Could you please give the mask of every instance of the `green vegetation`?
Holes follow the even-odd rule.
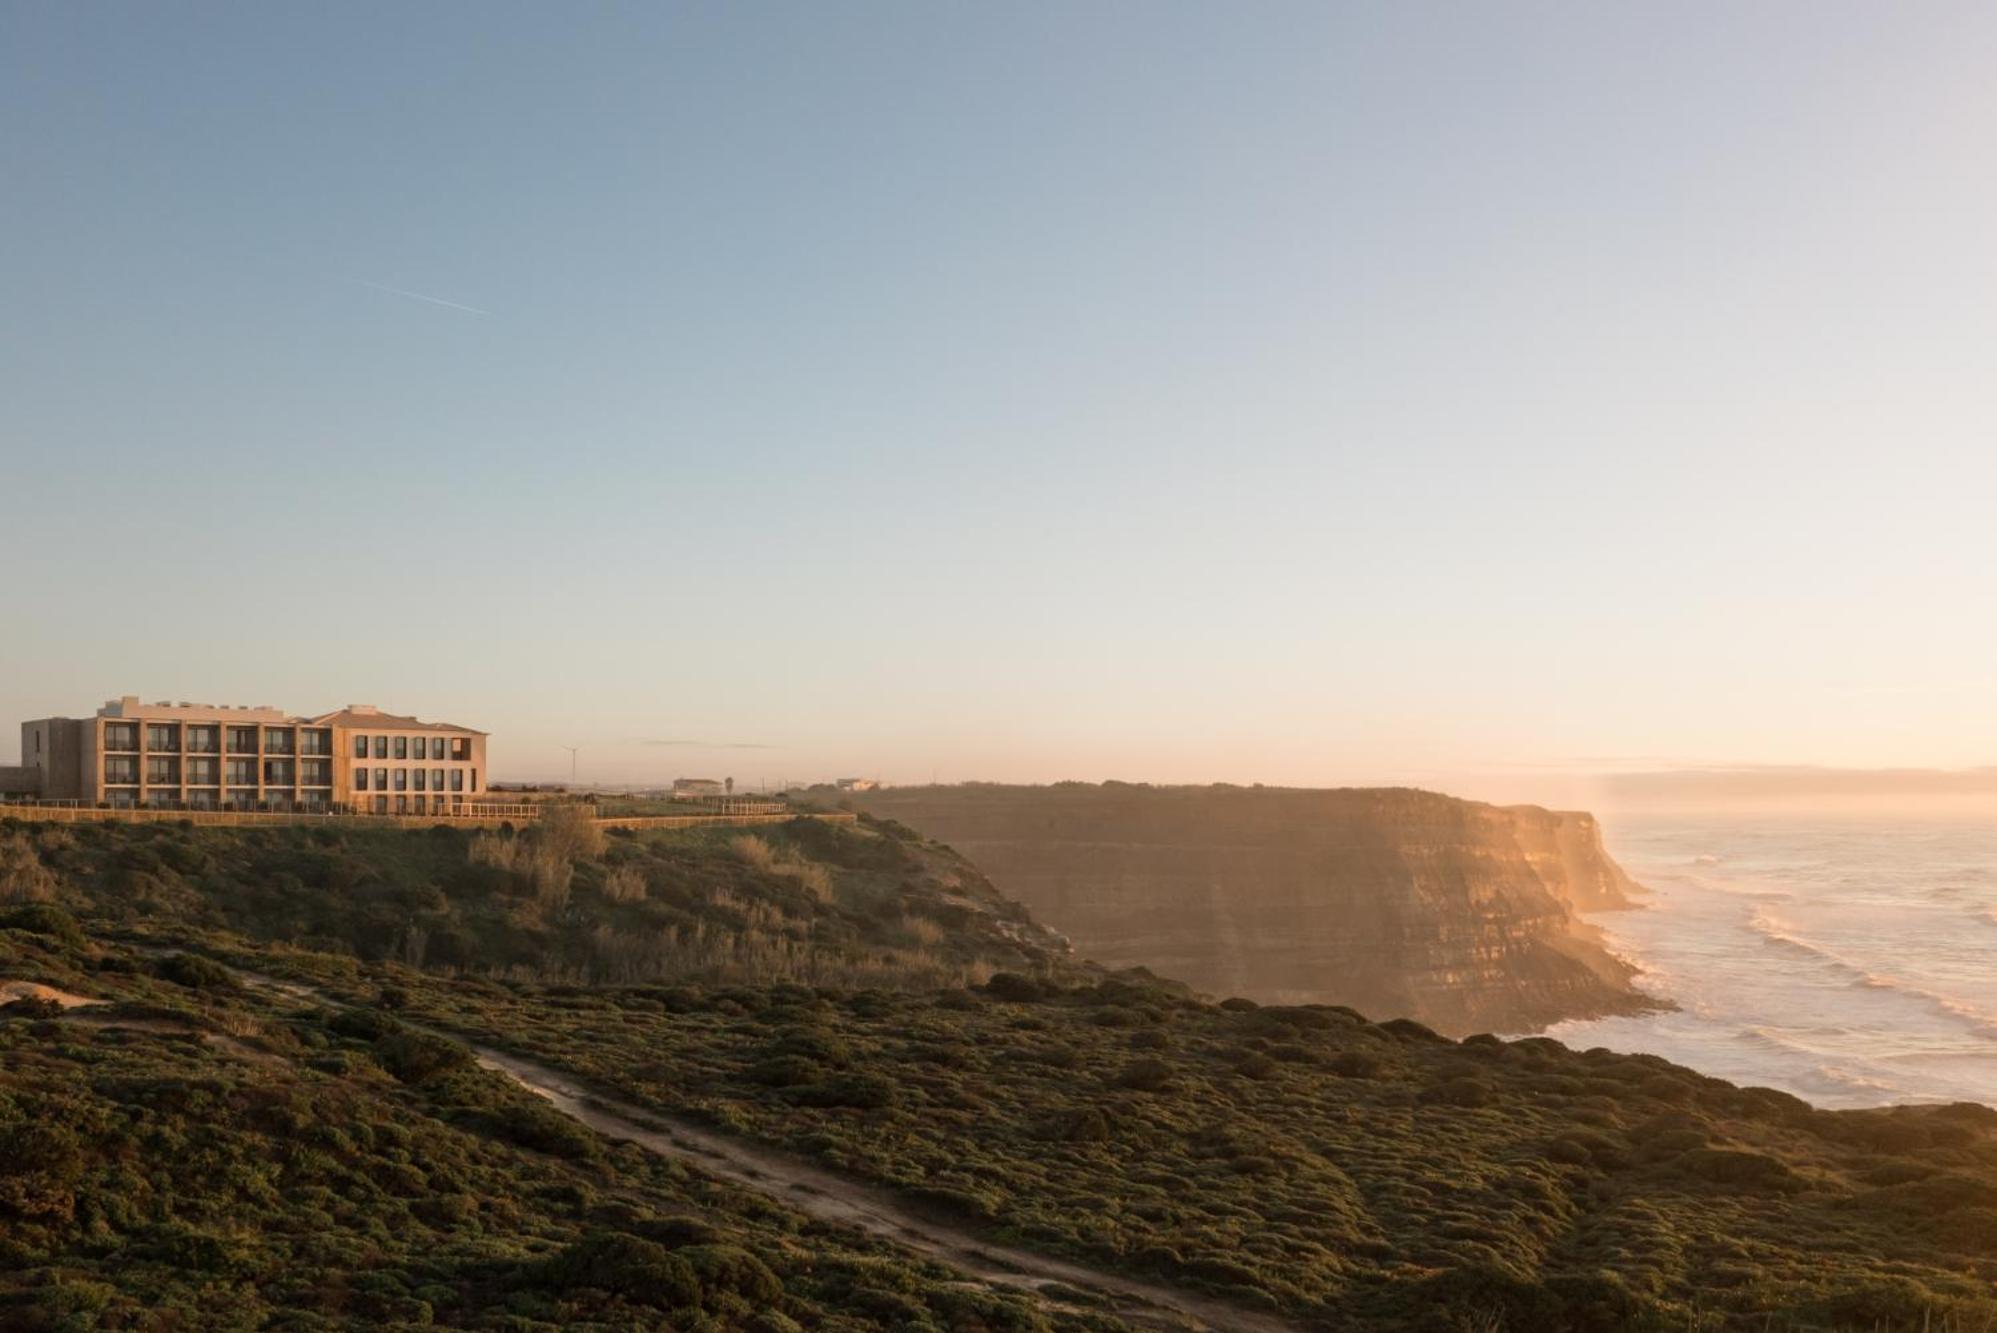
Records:
[[[0,966],[119,1000],[56,1020],[34,1005],[0,1009],[0,1325],[19,1330],[458,1327],[484,1329],[869,1329],[883,1301],[913,1311],[909,1327],[1030,1329],[1051,1327],[1026,1301],[965,1288],[951,1273],[800,1219],[763,1199],[714,1185],[639,1150],[602,1141],[471,1062],[461,1046],[412,1031],[379,1012],[275,1011],[178,965],[92,944],[81,948],[17,923],[0,931]],[[1069,1320],[1066,1326],[1110,1328],[1110,1320]]]
[[[506,1330],[868,1330],[883,1307],[904,1311],[909,1329],[1118,1329],[1108,1318],[1046,1315],[1031,1301],[965,1285],[956,1274],[590,1133],[472,1061],[462,1045],[413,1030],[381,1009],[338,1012],[262,999],[204,957],[147,955],[84,938],[62,910],[46,905],[0,911],[0,972],[113,1002],[70,1011],[32,1000],[0,1007],[0,1326],[10,1330],[460,1328]]]
[[[801,819],[749,833],[723,828],[648,835],[602,831],[582,821],[559,820],[521,833],[282,827],[255,830],[90,824],[0,835],[0,900],[83,903],[95,921],[149,932],[168,924],[210,939],[218,932],[360,959],[491,978],[593,984],[688,980],[925,988],[979,981],[1000,970],[1041,970],[1057,964],[1063,944],[995,890],[972,866],[942,848],[878,831]]]
[[[785,1317],[826,1328],[860,1308],[853,1271],[915,1303],[914,1312],[845,1326],[1029,1327],[1038,1316],[1015,1302],[998,1315],[948,1309],[937,1274],[823,1230],[590,1135],[468,1065],[461,1048],[409,1025],[460,1031],[574,1071],[623,1099],[788,1147],[1006,1240],[1287,1314],[1303,1327],[1491,1330],[1985,1330],[1997,1318],[1997,1111],[1970,1105],[1827,1113],[1769,1089],[1738,1088],[1653,1059],[1481,1036],[1452,1042],[1406,1020],[1375,1024],[1344,1008],[1209,1004],[1152,977],[1075,969],[959,862],[888,829],[786,825],[754,847],[706,834],[643,835],[570,848],[565,899],[542,893],[532,866],[499,867],[456,834],[242,834],[164,827],[0,831],[0,866],[34,853],[25,906],[0,909],[6,975],[115,999],[126,1022],[168,1013],[215,1039],[109,1028],[98,1010],[0,1020],[10,1109],[0,1113],[4,1291],[57,1327],[65,1301],[198,1301],[210,1287],[308,1328],[317,1297],[423,1302],[440,1323],[632,1327],[671,1309],[678,1326],[732,1327],[780,1286]],[[790,930],[797,949],[772,963],[718,955],[628,972],[605,936],[638,930],[642,916],[713,933]],[[277,1011],[200,964],[105,945],[142,938],[309,981],[357,1008]],[[417,1306],[336,1305],[329,1322],[420,1318]],[[441,954],[406,947],[415,924],[458,941]],[[356,1145],[353,1160],[320,1145],[329,1126]],[[207,1089],[184,1108],[162,1087]]]

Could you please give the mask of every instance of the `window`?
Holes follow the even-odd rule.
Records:
[[[243,754],[254,754],[258,753],[259,731],[256,727],[231,726],[228,730],[228,748],[230,753]]]
[[[384,759],[388,757],[388,737],[380,735],[373,737],[373,759]]]
[[[176,758],[164,756],[154,756],[147,759],[146,781],[151,784],[168,785],[179,785],[179,764]]]
[[[186,763],[187,780],[190,785],[205,786],[217,785],[219,774],[217,759],[211,758],[190,758]]]
[[[354,772],[354,785],[356,791],[367,791],[369,787],[369,771],[365,768],[356,768]]]
[[[179,727],[169,724],[148,724],[146,728],[146,747],[149,752],[177,752],[179,748]]]
[[[388,811],[388,802],[389,798],[386,796],[375,796],[373,804],[373,810],[375,814],[386,814]]]
[[[394,789],[398,791],[405,791],[408,787],[408,770],[404,768],[396,768],[394,772]]]
[[[395,736],[394,741],[393,757],[398,760],[406,760],[408,756],[408,738],[404,736]]]
[[[285,759],[266,759],[263,769],[263,780],[266,785],[291,786],[294,782],[294,770],[292,761]]]
[[[257,765],[254,759],[232,759],[226,760],[226,780],[232,786],[254,786],[257,780]]]
[[[369,756],[368,739],[365,735],[355,735],[354,740],[354,759],[365,759]]]
[[[301,785],[323,787],[331,785],[331,765],[328,759],[306,759],[300,761],[299,769]]]
[[[454,792],[461,792],[464,788],[464,778],[465,774],[463,769],[451,769],[450,774],[450,789]]]
[[[445,790],[445,769],[433,769],[431,776],[431,790],[441,792]]]
[[[395,813],[399,815],[408,813],[408,796],[399,795],[395,797]]]
[[[469,738],[463,737],[452,738],[452,746],[451,759],[461,762],[468,761],[471,757],[471,743]]]
[[[476,792],[478,788],[477,770],[474,768],[470,770],[469,786],[472,791]]]
[[[186,730],[185,747],[188,752],[212,754],[220,751],[220,728],[215,726],[189,726]]]
[[[136,723],[110,723],[104,727],[104,748],[108,751],[136,751],[138,747],[138,733]]]
[[[389,786],[387,768],[375,768],[373,786],[376,791],[387,791]]]
[[[294,732],[289,728],[266,728],[264,732],[265,753],[288,755],[294,751]]]
[[[108,758],[104,760],[105,782],[109,784],[135,784],[138,780],[138,772],[137,759],[128,757],[116,758]]]
[[[426,790],[426,770],[419,767],[413,770],[413,789],[420,792]]]

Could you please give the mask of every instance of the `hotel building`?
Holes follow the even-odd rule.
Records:
[[[293,716],[273,708],[170,703],[143,704],[128,696],[109,702],[91,718],[50,718],[22,723],[20,768],[0,770],[0,794],[110,806],[205,810],[340,811],[381,814],[449,814],[486,798],[486,732],[381,712],[366,704],[312,717]]]

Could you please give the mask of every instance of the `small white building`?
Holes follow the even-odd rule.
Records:
[[[701,778],[679,778],[672,785],[671,798],[676,801],[703,801],[722,797],[732,792],[732,779],[724,780]]]

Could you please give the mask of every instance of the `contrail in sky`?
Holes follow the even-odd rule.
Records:
[[[685,739],[649,739],[641,742],[647,746],[745,750],[758,749],[773,749],[779,747],[757,743],[731,742],[718,743]]]
[[[420,301],[481,316],[490,317],[492,312],[433,296],[365,280],[352,279],[355,284],[377,291]]]

